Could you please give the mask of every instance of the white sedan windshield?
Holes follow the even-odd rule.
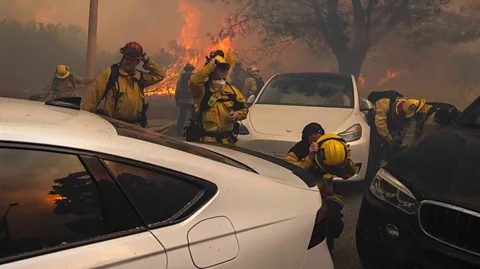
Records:
[[[295,74],[281,74],[276,76],[268,83],[258,99],[257,104],[289,105],[296,106],[336,107],[341,108],[353,108],[354,99],[353,94],[353,84],[350,76],[316,73],[299,73]]]

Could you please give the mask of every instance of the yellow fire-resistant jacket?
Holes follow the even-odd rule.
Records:
[[[92,83],[96,80],[92,79],[89,79],[76,76],[72,74],[66,78],[61,79],[54,77],[51,84],[43,89],[39,99],[43,100],[49,98],[58,98],[75,96],[75,92],[79,86]]]
[[[332,185],[333,183],[333,175],[331,171],[324,171],[325,173],[321,178],[317,178],[317,185],[322,195],[323,199],[327,199],[332,200],[339,204],[343,209],[344,203],[343,198],[339,195],[333,193]],[[306,170],[311,169],[315,165],[315,161],[308,156],[304,158],[299,159],[296,154],[291,150],[286,157],[286,161]],[[347,179],[355,175],[356,169],[355,165],[352,160],[348,160],[347,166],[341,171],[335,172],[335,175],[344,179]]]
[[[387,116],[390,110],[391,105],[390,104],[390,99],[388,98],[382,98],[375,103],[375,124],[378,134],[391,144],[392,140],[392,137],[390,132],[388,128],[387,121],[388,121]]]
[[[429,105],[426,104],[422,110],[418,112],[416,116],[415,117],[415,126],[414,141],[418,141],[419,140],[428,134],[436,131],[441,127],[440,125],[434,122],[435,113],[432,113],[426,118],[428,112],[432,107],[433,106]]]
[[[144,94],[138,83],[141,77],[141,71],[136,70],[132,78],[120,67],[117,87],[113,90],[108,90],[103,108],[104,112],[110,117],[127,122],[134,122],[138,121],[141,115],[142,108],[144,101]],[[84,102],[82,109],[92,112],[96,111],[106,89],[111,72],[111,68],[107,68],[98,76],[92,88],[87,91],[85,104]],[[164,79],[165,75],[164,71],[159,68],[150,58],[144,67],[149,73],[143,72],[144,86],[148,87]],[[115,99],[118,94],[118,101]]]
[[[193,75],[191,77],[189,83],[189,88],[195,109],[198,113],[203,97],[205,96],[205,84],[209,82],[209,89],[214,97],[218,99],[228,99],[228,95],[235,94],[237,102],[244,104],[243,108],[235,111],[238,112],[238,121],[244,120],[247,116],[248,110],[246,106],[244,96],[233,86],[225,85],[224,89],[220,90],[209,81],[209,76],[215,69],[214,63],[209,63]],[[202,125],[206,132],[229,132],[233,130],[234,124],[225,121],[233,109],[234,103],[233,101],[228,101],[226,102],[217,102],[208,110],[201,115]],[[215,137],[204,137],[201,142],[216,142]],[[229,144],[228,139],[222,139],[222,143]]]
[[[257,90],[257,85],[256,81],[254,77],[259,77],[259,75],[255,74],[251,74],[245,79],[244,86],[242,93],[245,95],[254,94]]]

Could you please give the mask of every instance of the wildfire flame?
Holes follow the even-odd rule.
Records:
[[[181,30],[181,34],[177,41],[179,47],[171,48],[167,53],[172,56],[173,61],[166,69],[166,76],[163,81],[151,87],[147,88],[145,94],[146,96],[165,95],[174,94],[175,92],[176,84],[183,70],[184,66],[188,63],[192,64],[197,70],[203,66],[205,62],[205,56],[214,50],[223,50],[225,54],[233,45],[233,40],[229,37],[220,40],[215,44],[200,50],[195,48],[200,47],[198,36],[198,27],[201,17],[200,11],[186,0],[180,0],[178,6],[178,12],[184,19],[184,24]]]
[[[376,84],[377,85],[381,85],[389,81],[397,78],[407,72],[407,71],[400,70],[402,71],[390,71],[388,70],[385,75],[385,76],[380,79]],[[357,85],[361,88],[365,88],[366,86],[366,80],[363,74],[360,74],[358,78]]]
[[[57,6],[55,6],[48,8],[44,8],[36,12],[34,15],[35,22],[47,24],[55,24],[55,20],[53,19],[56,14],[57,8]]]
[[[378,85],[384,84],[386,82],[399,77],[402,74],[406,72],[404,71],[396,71],[398,72],[387,71],[386,75],[378,82]]]
[[[357,85],[361,88],[365,88],[365,78],[363,74],[360,74],[358,78]]]

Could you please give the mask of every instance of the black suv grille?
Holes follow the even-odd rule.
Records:
[[[466,209],[438,202],[430,201],[423,201],[419,213],[420,226],[425,233],[431,237],[449,245],[462,249],[475,254],[480,254],[480,214]]]

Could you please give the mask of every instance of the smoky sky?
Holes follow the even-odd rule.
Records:
[[[116,50],[126,42],[135,40],[143,44],[146,49],[156,49],[167,46],[169,41],[178,39],[185,19],[179,12],[178,8],[179,0],[99,0],[98,29],[98,44],[100,50]],[[0,1],[0,21],[6,18],[24,21],[34,20],[44,22],[79,25],[86,29],[88,25],[89,1],[85,0],[78,1],[72,0],[61,1],[55,0],[11,0],[7,1]],[[201,15],[200,22],[198,26],[198,35],[200,43],[207,44],[209,40],[206,34],[216,32],[221,28],[223,21],[228,15],[228,7],[221,4],[211,4],[196,0],[184,0],[199,10]]]

